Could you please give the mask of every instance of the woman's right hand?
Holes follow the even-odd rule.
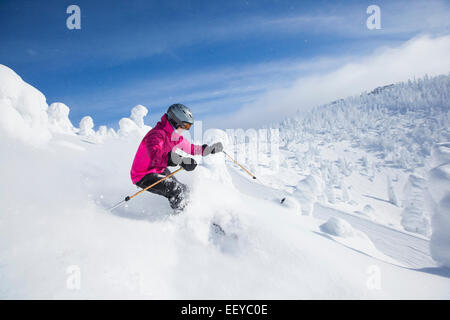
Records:
[[[203,145],[203,156],[208,156],[206,155],[218,153],[223,151],[223,144],[220,142],[218,142],[211,145],[212,146],[206,145],[208,144]]]

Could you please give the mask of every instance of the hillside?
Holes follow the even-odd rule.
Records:
[[[281,153],[279,161],[271,161],[261,148],[261,162],[250,164],[260,179],[256,182],[220,154],[199,159],[200,165],[193,173],[181,172],[177,177],[192,188],[191,203],[184,213],[172,216],[166,199],[145,193],[112,212],[107,209],[128,195],[138,191],[130,182],[129,171],[133,157],[142,137],[149,128],[142,122],[148,110],[141,106],[134,107],[129,118],[121,118],[118,132],[104,127],[94,130],[93,118],[85,117],[77,129],[69,120],[69,108],[62,104],[47,105],[44,95],[26,83],[10,69],[0,65],[0,144],[4,152],[0,158],[0,205],[0,298],[67,298],[72,299],[121,298],[214,299],[219,298],[250,299],[329,299],[450,298],[450,277],[446,270],[431,260],[423,259],[416,268],[406,262],[411,258],[396,241],[412,241],[408,236],[428,242],[428,235],[404,231],[401,221],[402,207],[393,203],[393,194],[400,198],[400,190],[412,170],[427,170],[430,147],[418,148],[425,139],[431,143],[448,137],[448,105],[441,105],[435,100],[411,110],[388,108],[383,95],[394,101],[400,92],[408,93],[419,83],[425,93],[437,84],[443,101],[448,101],[449,78],[445,76],[387,88],[379,93],[349,99],[319,108],[306,118],[289,119],[280,125]],[[233,142],[221,129],[210,132],[204,143],[221,140],[227,150],[233,149]],[[367,231],[341,217],[339,210],[357,217],[360,211],[374,224],[366,224]],[[387,252],[372,239],[373,234],[393,242]],[[438,114],[437,121],[419,116],[422,109],[429,107]],[[227,233],[224,237],[210,227],[212,222],[220,224]],[[419,92],[416,99],[429,102],[430,96]],[[389,174],[392,188],[389,200],[386,178]],[[287,194],[288,198],[282,206],[278,200]],[[395,235],[386,225],[403,232]],[[378,105],[370,109],[371,101],[379,101]],[[279,171],[268,170],[279,165]],[[426,130],[431,130],[431,141]]]

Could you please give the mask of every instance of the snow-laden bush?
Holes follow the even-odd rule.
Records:
[[[129,118],[121,118],[119,122],[119,126],[118,135],[123,137],[127,136],[131,133],[136,132],[140,132],[140,128],[138,127],[136,123]]]
[[[416,174],[411,174],[409,177],[404,190],[405,198],[403,202],[403,207],[401,223],[405,230],[422,234],[428,237],[431,231],[430,226],[430,222],[429,215],[425,206],[425,194],[427,187],[427,183],[424,178]]]
[[[432,154],[432,162],[434,167],[429,174],[429,187],[430,195],[434,203],[432,219],[432,232],[430,244],[430,249],[433,259],[446,267],[450,268],[450,142],[437,144],[433,147]]]
[[[92,117],[88,116],[84,116],[80,121],[79,128],[79,135],[85,137],[91,137],[95,136],[95,131],[93,130],[94,126],[94,123]]]
[[[97,135],[101,137],[106,137],[108,134],[108,130],[107,126],[103,125],[101,126],[100,126],[97,132]]]
[[[101,125],[95,134],[96,134],[95,138],[96,142],[103,142],[107,139],[116,137],[116,135],[113,129],[111,128],[109,128],[105,125]]]
[[[50,105],[47,111],[49,122],[49,128],[52,132],[59,133],[70,134],[74,134],[76,130],[73,125],[69,119],[70,108],[63,103],[55,102]]]
[[[7,67],[0,64],[0,132],[5,135],[34,145],[46,143],[51,138],[51,134],[48,125],[47,105],[45,96],[39,91],[22,80],[14,71]]]
[[[130,118],[124,118],[120,119],[119,124],[119,128],[118,132],[117,132],[119,136],[125,137],[131,134],[144,135],[152,128],[145,125],[143,118],[147,115],[148,111],[147,108],[141,105],[138,105],[132,108]]]
[[[141,105],[136,105],[131,111],[130,119],[134,121],[139,128],[144,128],[145,125],[144,122],[143,118],[148,114],[148,109],[145,107]]]

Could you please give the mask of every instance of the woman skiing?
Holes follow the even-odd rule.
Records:
[[[131,178],[133,183],[141,188],[145,188],[155,182],[167,176],[170,172],[167,167],[179,165],[187,171],[191,171],[195,169],[197,165],[196,161],[192,158],[188,157],[183,157],[174,152],[176,149],[180,149],[189,154],[194,155],[200,155],[204,156],[223,151],[223,144],[219,142],[210,146],[206,145],[200,146],[192,144],[180,134],[185,130],[189,130],[194,121],[191,111],[187,107],[182,104],[173,104],[168,109],[159,122],[145,136],[140,144],[134,159],[131,170]],[[187,204],[186,197],[188,193],[188,189],[186,185],[180,182],[173,176],[172,176],[148,189],[148,191],[166,197],[169,201],[171,207],[178,212],[184,209]]]

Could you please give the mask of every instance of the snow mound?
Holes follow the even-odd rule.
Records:
[[[349,223],[342,219],[338,218],[332,217],[325,223],[320,226],[320,230],[324,232],[332,235],[346,238],[355,236],[355,232],[353,228]]]
[[[51,132],[68,134],[74,134],[76,130],[70,120],[69,117],[70,108],[63,103],[55,102],[50,105],[47,111],[48,115],[49,123],[49,128]]]
[[[374,209],[370,204],[366,204],[363,208],[363,212],[367,214],[369,214],[369,215],[374,213]]]
[[[430,249],[433,259],[444,266],[450,269],[450,142],[435,145],[432,153],[433,163],[438,165],[430,171],[429,184],[430,195],[434,202],[434,211],[432,217],[432,232],[430,244]]]
[[[366,219],[372,220],[374,219],[374,215],[375,209],[369,204],[365,204],[362,210],[363,211],[359,210],[352,211],[356,214]]]
[[[368,236],[364,233],[352,227],[350,223],[341,218],[331,217],[324,223],[319,226],[320,230],[328,237],[333,240],[346,246],[386,262],[402,266],[399,262],[385,255],[378,250]]]
[[[318,198],[318,196],[322,194],[323,188],[321,178],[317,175],[307,175],[304,179],[300,180],[296,187],[296,189],[293,194],[300,202],[302,210],[302,215],[312,216],[314,205]]]
[[[48,127],[47,105],[45,96],[39,91],[22,80],[14,71],[7,67],[0,64],[0,130],[8,136],[30,144],[44,144],[52,137]]]

